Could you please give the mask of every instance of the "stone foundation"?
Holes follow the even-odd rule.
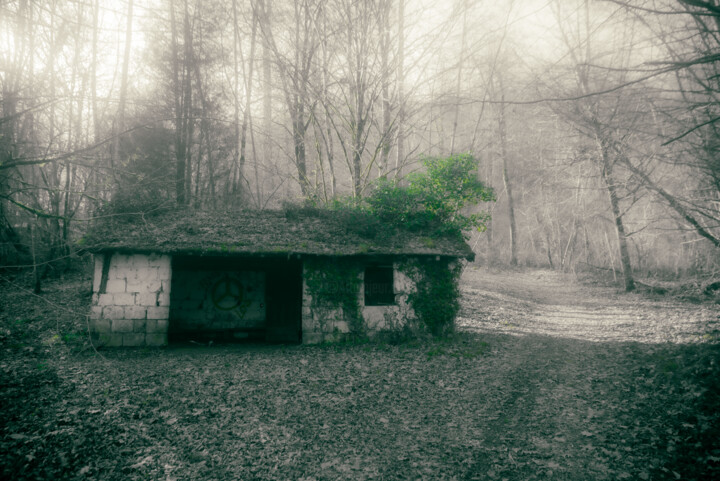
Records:
[[[130,255],[112,254],[95,255],[95,266],[91,315],[91,331],[94,341],[100,346],[166,346],[169,320],[171,265],[171,256],[135,254]]]

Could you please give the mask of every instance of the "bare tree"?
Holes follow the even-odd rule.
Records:
[[[571,15],[563,14],[560,3],[555,3],[555,12],[560,32],[572,63],[570,67],[574,73],[575,81],[571,91],[579,97],[577,101],[557,105],[552,108],[582,134],[594,143],[596,151],[590,158],[594,159],[607,194],[608,202],[615,228],[615,235],[620,256],[620,260],[626,291],[635,289],[635,283],[628,244],[628,235],[624,222],[625,209],[621,207],[623,196],[621,189],[626,182],[618,168],[618,160],[614,146],[625,141],[614,126],[623,120],[623,115],[628,112],[629,100],[623,92],[616,92],[611,96],[601,98],[592,96],[593,92],[605,90],[608,82],[622,82],[623,67],[627,61],[627,52],[616,51],[614,55],[592,50],[599,44],[593,40],[598,28],[591,23],[591,8],[588,0],[583,0],[583,5],[576,11],[580,12],[574,23]],[[600,54],[615,61],[609,68],[622,67],[611,70],[618,75],[610,75],[608,69],[595,67]],[[570,28],[573,23],[577,26],[571,33]],[[625,24],[622,28],[633,28]]]
[[[510,261],[511,265],[517,265],[517,230],[515,216],[515,205],[508,167],[509,161],[509,156],[507,143],[507,132],[505,102],[505,94],[502,73],[498,74],[498,86],[500,93],[499,113],[498,124],[502,163],[502,176],[508,203],[508,212],[510,239]]]
[[[292,17],[293,23],[291,27],[292,40],[284,45],[279,44],[273,31],[269,26],[269,11],[264,9],[264,3],[260,3],[254,7],[260,10],[260,26],[268,48],[272,51],[280,76],[284,98],[290,116],[291,126],[290,130],[293,144],[293,162],[297,170],[298,180],[303,196],[309,196],[310,190],[307,163],[306,137],[309,125],[312,119],[311,114],[313,108],[311,80],[313,76],[314,58],[318,50],[320,43],[317,27],[319,14],[324,0],[294,0],[292,6]]]

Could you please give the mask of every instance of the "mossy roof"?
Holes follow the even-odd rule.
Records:
[[[355,218],[343,212],[298,209],[293,211],[279,210],[218,212],[200,211],[173,211],[151,216],[129,215],[109,217],[97,222],[81,242],[82,246],[92,252],[150,252],[181,255],[301,255],[342,256],[365,255],[426,255],[458,257],[473,260],[474,252],[460,237],[430,235],[426,233],[386,226],[362,216]]]

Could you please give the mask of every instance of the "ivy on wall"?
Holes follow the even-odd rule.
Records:
[[[446,258],[416,258],[408,259],[400,265],[400,270],[414,281],[416,290],[408,295],[408,303],[415,313],[418,327],[437,337],[446,336],[453,332],[455,318],[460,308],[459,295],[460,297],[459,281],[462,270],[462,263],[456,259]]]
[[[454,258],[419,257],[406,259],[399,263],[398,269],[405,274],[414,282],[416,289],[407,294],[407,303],[415,315],[415,319],[407,318],[402,324],[411,328],[404,333],[428,333],[436,337],[446,336],[454,332],[454,322],[460,307],[459,298],[459,280],[462,270],[462,263]],[[367,337],[367,331],[362,314],[360,297],[361,275],[363,263],[357,260],[345,259],[322,260],[316,259],[309,259],[305,261],[307,293],[312,297],[311,308],[316,313],[322,330],[327,333],[326,323],[331,320],[340,320],[338,310],[342,309],[342,319],[348,323],[351,336],[357,339]]]
[[[331,260],[309,259],[305,260],[305,280],[309,294],[312,298],[311,307],[320,316],[321,328],[325,331],[325,324],[335,310],[342,309],[343,317],[348,324],[351,336],[358,337],[366,336],[366,331],[360,305],[360,293],[362,264],[356,260],[335,258]]]

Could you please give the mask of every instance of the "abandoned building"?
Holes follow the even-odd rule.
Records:
[[[150,217],[116,218],[95,226],[85,240],[85,247],[94,254],[94,276],[91,315],[91,330],[96,344],[107,346],[162,346],[173,340],[252,339],[289,343],[315,343],[340,340],[356,334],[372,338],[378,332],[401,328],[415,315],[407,297],[416,289],[413,277],[402,267],[415,259],[454,262],[475,257],[472,251],[461,239],[423,237],[420,233],[397,229],[377,233],[377,226],[357,224],[332,212],[308,213],[299,211],[245,211],[229,213],[190,211],[168,212]]]

